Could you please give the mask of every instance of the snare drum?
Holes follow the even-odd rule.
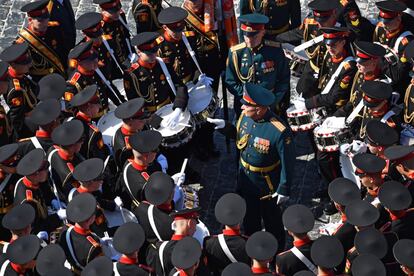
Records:
[[[287,116],[288,122],[293,132],[305,131],[313,129],[317,126],[322,123],[323,119],[326,117],[326,113],[325,109],[321,107],[310,110],[297,110],[295,106],[292,106],[287,109]]]
[[[113,137],[115,136],[116,131],[120,128],[122,124],[122,120],[116,117],[114,111],[110,111],[100,118],[97,124],[98,129],[101,131],[103,140],[106,145],[108,145],[112,152],[113,141]]]
[[[195,124],[190,112],[184,111],[180,118],[180,120],[176,127],[172,129],[167,127],[160,126],[157,130],[162,134],[163,138],[161,145],[168,148],[172,148],[177,147],[190,141],[195,130]],[[157,115],[164,119],[168,118],[173,111],[173,104],[169,104],[162,107],[156,111]]]
[[[349,128],[338,129],[334,128],[330,128],[322,126],[318,126],[313,130],[314,135],[314,139],[316,144],[319,151],[325,152],[329,152],[338,151],[340,147],[340,145],[349,142],[352,138],[351,132]]]
[[[197,125],[201,124],[205,122],[207,117],[213,117],[214,114],[218,106],[218,100],[215,96],[211,87],[204,85],[195,85],[189,88],[188,93],[189,97],[188,102],[188,108],[191,113],[192,114]]]

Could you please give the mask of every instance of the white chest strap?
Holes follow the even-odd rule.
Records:
[[[114,96],[121,102],[116,93],[112,87],[110,81],[106,79],[106,78],[102,72],[98,67],[95,71],[99,77],[104,83]]]
[[[139,205],[139,202],[135,197],[132,192],[130,188],[129,181],[128,183],[127,171],[131,163],[128,163],[125,167],[123,171],[123,179],[129,193],[132,199],[133,203],[137,206]]]
[[[34,137],[30,137],[30,139],[32,143],[35,147],[36,149],[40,149],[44,150],[39,141],[37,138],[38,137],[32,136]]]
[[[119,17],[119,20],[123,26],[124,26],[127,31],[128,31],[129,35],[131,35],[131,33],[127,24],[122,17]],[[130,42],[128,38],[125,38],[125,41],[127,45],[129,53],[132,55],[133,54],[132,49]]]
[[[114,54],[114,50],[112,49],[107,41],[107,40],[102,37],[102,41],[105,47],[108,51],[111,57],[114,61],[116,64],[118,68],[122,73],[122,74],[124,73],[122,68],[119,63]]]
[[[163,254],[165,247],[168,243],[168,241],[164,241],[164,243],[163,241],[159,248],[159,256],[160,262],[163,272],[164,276],[165,275],[164,268],[164,263]]]
[[[150,225],[152,229],[159,241],[163,241],[157,229],[155,222],[153,213],[154,205],[150,204],[147,211],[147,215],[149,220]]]
[[[0,187],[0,193],[2,192],[10,179],[13,174],[8,174],[5,179],[1,182]]]
[[[335,72],[331,77],[329,81],[322,92],[321,93],[321,94],[325,94],[329,93],[329,92],[335,83],[342,69],[345,65],[346,63],[356,59],[352,56],[348,56],[350,57],[345,58],[338,67]]]
[[[178,276],[180,273],[180,271],[178,271],[174,273],[173,276]]]
[[[156,58],[161,67],[162,70],[170,87],[174,94],[175,95],[176,95],[176,91],[174,83],[172,81],[171,76],[166,66],[166,65],[162,59],[163,58],[158,57]]]
[[[70,202],[73,198],[74,194],[76,190],[76,188],[72,188],[69,193],[68,196],[68,202]]]
[[[231,252],[225,240],[224,234],[219,234],[218,236],[218,240],[221,247],[221,248],[225,254],[232,263],[234,263],[238,262]]]
[[[114,262],[113,265],[113,270],[114,276],[120,276],[119,272],[117,268],[117,262]]]
[[[292,253],[312,272],[316,275],[318,275],[318,270],[316,266],[297,248],[296,247],[292,247],[291,250]]]
[[[5,243],[4,242],[3,247],[2,253],[4,253],[5,254],[9,245],[9,243]]]
[[[70,234],[74,227],[72,226],[70,226],[67,231],[65,237],[68,248],[72,258],[75,262],[78,267],[82,269],[83,269],[83,267],[79,262],[76,257],[71,240]]]
[[[201,74],[203,73],[199,64],[196,58],[195,52],[193,50],[187,38],[183,32],[182,34],[182,39],[187,49],[197,68]]]
[[[346,123],[348,124],[352,123],[352,122],[357,116],[363,108],[364,107],[364,103],[362,98],[355,108],[351,113],[346,119]]]
[[[402,33],[397,39],[393,48],[394,52],[397,53],[398,53],[398,49],[400,44],[404,38],[411,35],[411,36],[413,35],[410,31],[406,31]]]
[[[14,193],[13,194],[15,198],[16,196],[17,189],[20,183],[22,182],[23,178],[20,178],[16,184],[14,188]]]
[[[0,276],[4,276],[5,275],[5,271],[6,271],[8,264],[9,266],[10,260],[6,260],[2,265],[0,271]]]
[[[57,188],[57,187],[53,178],[52,169],[52,163],[51,161],[53,156],[57,151],[58,153],[58,149],[55,149],[51,151],[48,157],[49,167],[49,171],[50,179],[52,183],[53,188],[53,192],[58,202],[59,207],[61,210],[62,206],[59,195]]]

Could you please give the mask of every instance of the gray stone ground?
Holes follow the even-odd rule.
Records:
[[[226,144],[224,137],[216,133],[215,138],[217,149],[222,153],[219,159],[203,162],[196,159],[192,159],[190,164],[202,174],[201,184],[205,187],[200,193],[201,204],[203,208],[203,220],[214,234],[221,228],[214,219],[214,208],[215,204],[221,195],[235,190],[237,165],[236,160],[236,152],[234,143]],[[316,163],[310,145],[308,137],[302,134],[295,136],[295,142],[297,154],[295,174],[292,190],[292,195],[288,204],[302,203],[312,207],[316,214],[320,214],[321,210],[317,206],[317,202],[312,202],[311,197],[312,193],[320,188],[320,180],[317,171]],[[0,50],[11,43],[15,39],[16,35],[25,22],[25,15],[20,10],[21,6],[29,2],[29,0],[0,0]],[[73,6],[76,14],[76,18],[88,11],[98,10],[96,5],[92,4],[92,0],[71,0]],[[375,1],[371,0],[358,0],[361,10],[367,17],[372,18],[376,14]],[[122,0],[123,7],[128,16],[129,21],[132,33],[135,33],[135,25],[130,13],[132,1],[128,1]],[[307,12],[307,4],[310,0],[301,0],[302,4],[302,11],[303,19]],[[294,89],[297,79],[292,78],[292,93],[295,93]],[[317,234],[317,230],[323,223],[318,221],[315,227],[315,235]],[[223,116],[223,111],[221,108],[217,114],[218,118]],[[322,217],[321,220],[326,221],[330,218]],[[228,93],[229,103],[233,101]],[[179,3],[181,0],[174,0],[174,3]],[[221,91],[219,96],[223,97]]]

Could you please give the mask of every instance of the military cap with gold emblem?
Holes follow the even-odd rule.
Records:
[[[384,169],[386,165],[386,161],[384,159],[373,154],[367,153],[359,153],[354,156],[352,160],[356,168],[355,173],[358,175],[370,174],[374,174],[381,173],[383,169]]]
[[[93,60],[97,58],[98,56],[97,52],[94,50],[93,45],[93,40],[89,40],[91,41],[83,42],[79,44],[71,50],[68,56],[69,59],[74,59],[78,61],[89,60]]]
[[[340,40],[348,39],[350,35],[350,30],[344,27],[323,27],[319,29],[322,31],[324,39],[324,43],[328,45],[332,45],[339,41]]]
[[[77,30],[81,30],[86,36],[95,38],[98,37],[103,34],[102,26],[101,22],[103,17],[100,13],[94,12],[89,12],[82,15],[76,20],[75,25],[75,26]]]
[[[55,99],[60,100],[65,92],[66,88],[66,80],[59,74],[54,73],[45,76],[41,78],[38,84],[39,86],[39,93],[37,97],[39,100],[43,101],[47,99]]]
[[[94,104],[98,104],[101,102],[97,93],[99,87],[95,84],[92,85],[87,86],[73,97],[70,102],[70,107],[77,107],[82,106],[89,103]]]
[[[335,1],[327,0],[314,0],[308,4],[308,6],[312,11],[313,16],[315,20],[319,22],[323,22],[329,19],[334,12],[337,7],[337,5]]]
[[[53,122],[54,121],[60,116],[61,112],[61,106],[59,101],[55,99],[48,99],[44,101],[43,101],[36,105],[32,112],[30,114],[28,118],[28,120],[38,126],[43,126]]]
[[[14,63],[24,65],[30,64],[32,61],[32,59],[29,52],[28,53],[29,45],[26,41],[22,43],[18,44],[13,44],[4,49],[2,53],[0,53],[0,59],[5,62],[12,63]]]
[[[121,1],[119,0],[93,0],[93,3],[99,5],[101,9],[110,12],[115,12],[119,11],[122,7]]]
[[[258,13],[253,13],[249,14],[241,15],[238,19],[240,23],[240,28],[243,32],[243,34],[249,36],[253,36],[262,30],[265,30],[265,24],[269,23],[269,18],[266,16],[262,14]]]
[[[165,25],[170,29],[174,31],[175,32],[180,32],[184,30],[185,24],[184,19],[188,16],[188,12],[184,9],[180,7],[169,7],[165,9],[162,9],[158,16],[158,20],[160,24]]]
[[[48,0],[42,0],[38,1],[34,1],[29,3],[25,5],[21,8],[21,11],[27,13],[28,17],[37,18],[49,18],[50,14],[47,7],[50,1]]]
[[[363,92],[363,102],[365,106],[370,107],[375,107],[382,103],[384,100],[388,100],[391,97],[393,89],[391,85],[380,81],[366,81],[362,84],[361,89],[362,94]]]
[[[385,48],[380,45],[373,43],[365,41],[358,41],[354,43],[354,45],[356,49],[356,58],[357,56],[356,62],[361,63],[362,63],[369,60],[376,59],[382,57],[386,54],[386,52]]]
[[[375,3],[379,10],[378,20],[384,22],[389,22],[393,20],[397,17],[402,14],[402,13],[407,7],[407,5],[401,1],[394,1],[388,0],[386,1],[380,1]]]
[[[399,140],[399,133],[394,129],[385,123],[377,120],[369,120],[366,126],[366,142],[371,145],[387,147],[397,143]]]
[[[159,33],[155,32],[142,32],[134,37],[131,41],[132,45],[137,47],[140,51],[146,52],[150,52],[154,53],[158,51],[159,45],[163,40]]]
[[[244,86],[243,96],[240,102],[245,105],[258,106],[269,106],[273,104],[275,100],[275,97],[272,92],[265,88],[260,85],[252,83],[246,83]]]

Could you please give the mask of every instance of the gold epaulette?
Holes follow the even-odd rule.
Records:
[[[101,35],[102,39],[107,40],[111,40],[112,39],[112,35],[108,34],[103,35],[102,36]]]
[[[13,79],[13,82],[15,90],[22,90],[19,79]]]
[[[286,128],[283,124],[283,123],[278,120],[278,119],[274,117],[270,119],[271,124],[275,126],[280,132],[283,132]]]
[[[308,24],[317,24],[316,20],[314,18],[310,18],[308,17],[304,19],[304,23],[305,25]]]
[[[278,42],[269,40],[265,40],[264,43],[266,46],[275,47],[279,48],[280,47],[280,43]]]
[[[22,37],[18,37],[15,42],[18,44],[21,44],[25,42],[25,41]]]
[[[349,70],[351,67],[350,63],[348,62],[344,63],[344,66],[343,66],[345,70]]]
[[[185,31],[184,34],[186,37],[190,37],[195,35],[194,31]]]
[[[241,43],[231,47],[230,50],[232,52],[234,52],[247,47],[246,43],[244,42],[242,43]]]
[[[49,21],[48,23],[48,27],[55,27],[60,25],[61,24],[57,21]]]
[[[77,60],[75,59],[69,59],[68,63],[70,68],[76,68],[78,64]]]

